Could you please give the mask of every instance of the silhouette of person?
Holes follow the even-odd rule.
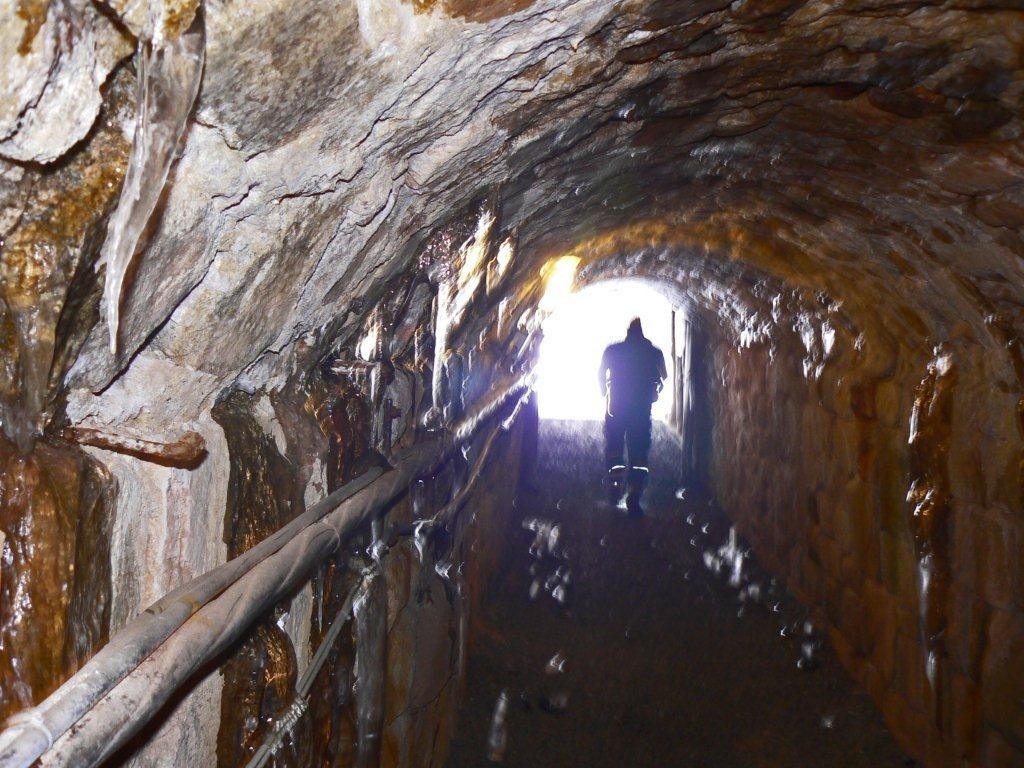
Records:
[[[638,517],[643,514],[640,501],[648,471],[648,456],[651,444],[651,406],[657,399],[667,375],[664,354],[644,336],[640,319],[635,317],[629,324],[625,340],[608,346],[602,356],[599,372],[599,384],[607,402],[604,426],[606,464],[609,472],[609,499],[613,506],[620,502],[624,485],[627,490],[627,508],[630,516]],[[627,465],[624,449],[629,452]]]

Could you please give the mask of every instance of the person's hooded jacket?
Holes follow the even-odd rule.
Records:
[[[663,353],[645,337],[639,319],[634,319],[629,326],[625,340],[608,346],[603,354],[599,371],[599,383],[606,398],[608,413],[614,416],[624,416],[632,414],[649,414],[651,404],[656,401],[667,372]]]

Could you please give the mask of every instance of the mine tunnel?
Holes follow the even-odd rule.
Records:
[[[1024,767],[1024,76],[1024,13],[1018,0],[896,3],[798,0],[260,0],[12,0],[0,5],[0,547],[0,766],[791,766]],[[658,401],[643,516],[629,516],[607,497],[595,350],[618,339],[635,313],[665,355],[669,377]]]

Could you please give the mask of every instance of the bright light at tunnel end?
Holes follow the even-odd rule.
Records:
[[[671,360],[672,304],[656,290],[639,281],[619,280],[600,283],[572,293],[571,288],[576,266],[573,262],[567,285],[553,292],[554,278],[549,279],[545,299],[552,298],[543,308],[549,313],[543,323],[543,333],[535,381],[540,417],[546,419],[596,420],[603,418],[605,406],[599,387],[598,370],[602,353],[607,345],[624,339],[629,320],[640,316],[645,335],[665,353],[669,376],[662,394],[651,410],[653,418],[664,420],[669,418],[673,385]]]
[[[572,295],[578,266],[581,259],[574,256],[563,256],[546,264],[541,272],[545,285],[545,289],[539,305],[540,310],[548,313],[557,310],[568,297]]]

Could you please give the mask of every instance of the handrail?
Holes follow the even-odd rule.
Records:
[[[244,554],[169,593],[120,630],[87,664],[40,704],[10,718],[0,737],[0,768],[26,768],[39,758],[42,765],[97,765],[133,736],[189,677],[241,635],[271,605],[283,599],[308,578],[309,571],[336,550],[343,536],[403,493],[413,478],[433,472],[496,411],[529,387],[529,375],[509,377],[450,431],[454,438],[428,441],[409,450],[391,471],[372,477],[365,476],[333,493]]]
[[[36,707],[14,715],[0,734],[0,767],[28,765],[45,751],[101,697],[136,667],[203,606],[248,572],[258,563],[278,550],[301,530],[365,488],[382,474],[382,469],[376,468],[338,489],[249,550],[171,591],[126,624],[74,675]]]
[[[295,686],[296,693],[291,703],[279,717],[265,739],[246,764],[245,768],[261,768],[276,754],[282,743],[286,733],[291,730],[308,707],[308,696],[317,674],[329,656],[329,652],[338,636],[350,617],[355,597],[363,582],[359,581],[350,591],[309,664]]]
[[[262,768],[280,748],[286,735],[307,710],[309,692],[316,677],[340,631],[350,618],[354,597],[360,587],[358,583],[350,592],[312,659],[295,687],[295,696],[287,708],[280,714],[274,726],[244,768]],[[431,528],[452,522],[459,511],[474,492],[495,441],[500,434],[510,429],[525,401],[520,399],[509,416],[504,419],[499,427],[494,429],[483,444],[470,472],[468,481],[459,493],[434,516],[414,522],[412,531],[418,533],[420,524]]]

